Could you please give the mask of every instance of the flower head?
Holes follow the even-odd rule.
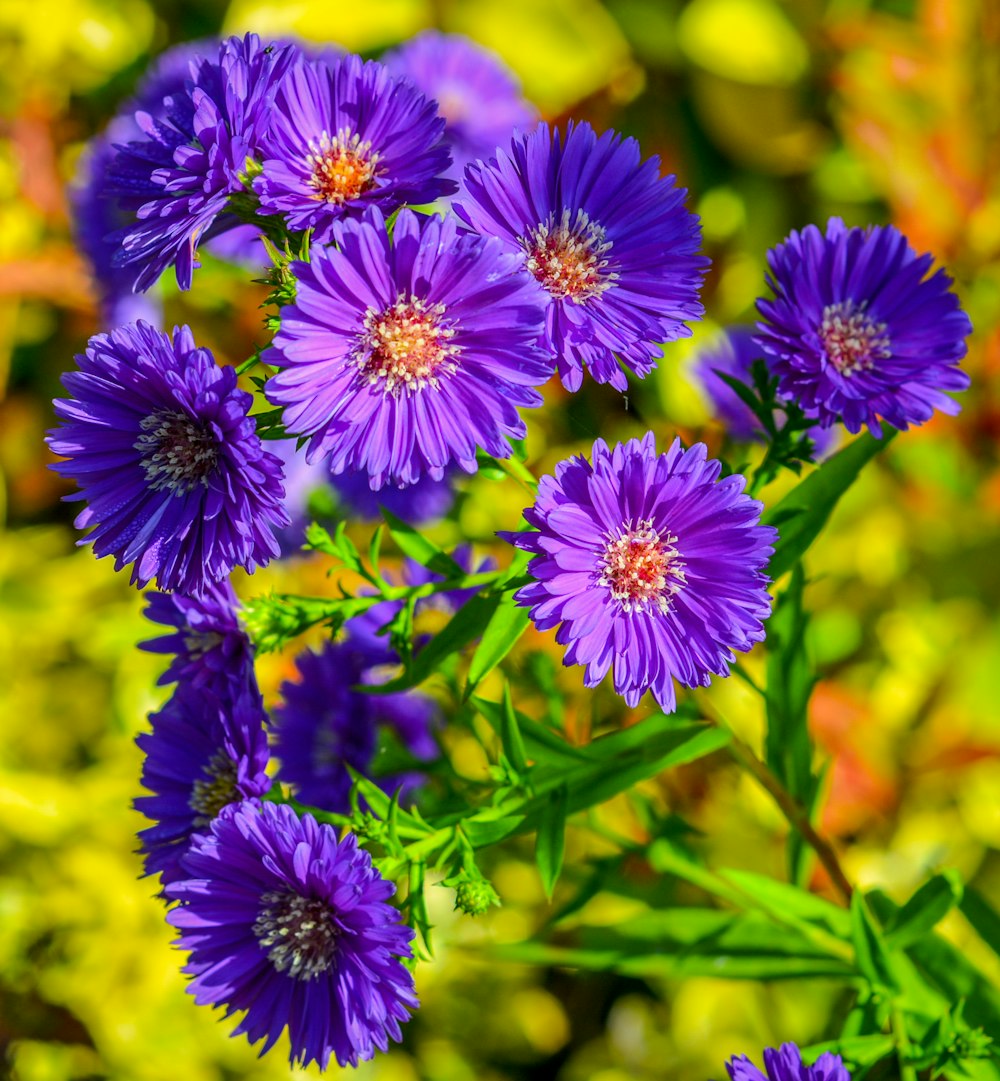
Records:
[[[538,121],[536,111],[524,98],[516,78],[496,54],[462,35],[426,30],[382,58],[392,75],[407,78],[424,94],[436,102],[438,111],[445,121],[445,141],[452,151],[453,163],[448,175],[459,181],[467,164],[491,156],[499,145],[509,140],[513,130],[530,131]]]
[[[316,1061],[323,1070],[333,1056],[340,1065],[356,1065],[401,1036],[400,1024],[418,1004],[411,974],[398,959],[410,957],[413,932],[399,922],[399,912],[387,902],[395,890],[372,866],[370,857],[350,833],[339,841],[333,828],[307,815],[299,818],[290,806],[264,802],[260,807],[247,803],[225,809],[212,824],[210,833],[197,837],[182,862],[186,878],[168,887],[168,896],[182,903],[167,913],[167,921],[181,932],[175,944],[191,953],[185,970],[192,978],[188,990],[199,1004],[224,1005],[228,1014],[246,1011],[233,1035],[246,1034],[252,1044],[263,1039],[266,1052],[287,1026],[293,1064]]]
[[[744,478],[735,474],[720,480],[721,463],[708,459],[701,443],[685,450],[676,439],[668,451],[657,456],[652,432],[610,449],[601,439],[594,444],[592,463],[580,456],[561,462],[553,476],[541,478],[536,504],[525,511],[525,518],[538,532],[503,534],[515,546],[536,554],[528,568],[535,581],[515,594],[540,631],[558,626],[556,641],[568,646],[565,663],[586,665],[585,686],[594,687],[612,669],[615,689],[633,707],[648,689],[665,711],[675,709],[674,679],[688,687],[709,685],[711,674],[727,676],[734,650],[745,651],[764,638],[763,622],[771,612],[764,569],[776,535],[772,528],[758,525],[762,505],[743,494]]]
[[[756,341],[754,327],[737,325],[728,328],[697,353],[694,374],[710,401],[713,412],[733,439],[741,442],[760,441],[766,436],[758,420],[748,406],[717,373],[721,372],[749,385],[753,362],[760,357],[763,351]],[[832,431],[817,425],[809,429],[807,433],[813,444],[815,457],[828,452],[837,437]]]
[[[641,378],[653,369],[661,344],[691,334],[684,321],[700,318],[704,312],[698,296],[708,260],[697,254],[700,243],[699,220],[684,207],[685,191],[660,175],[658,158],[642,161],[638,142],[609,131],[600,136],[586,123],[568,126],[565,138],[542,123],[534,132],[513,138],[509,151],[498,151],[492,160],[471,165],[466,172],[464,191],[455,202],[455,212],[478,233],[500,238],[507,250],[518,255],[525,275],[535,282],[546,304],[546,344],[555,357],[563,383],[570,391],[580,388],[585,364],[595,380],[625,390],[628,382],[617,360]]]
[[[195,688],[208,688],[226,696],[227,688],[256,687],[252,648],[248,635],[239,623],[237,599],[229,581],[209,585],[194,595],[148,592],[145,615],[152,621],[173,628],[173,633],[141,643],[140,648],[150,652],[174,655],[168,668],[158,681],[161,685],[179,681]]]
[[[166,95],[156,113],[138,112],[134,115],[142,136],[117,147],[118,155],[109,172],[108,192],[137,213],[138,220],[125,230],[116,263],[136,267],[135,289],[148,289],[168,266],[173,265],[180,288],[190,288],[199,243],[215,233],[239,224],[237,217],[224,215],[230,195],[242,190],[247,161],[258,156],[261,137],[271,118],[276,90],[288,67],[300,52],[294,45],[265,46],[255,34],[243,38],[231,37],[210,50],[206,58],[194,60],[183,90]]]
[[[161,588],[191,594],[226,577],[236,565],[251,570],[278,553],[272,527],[285,523],[279,460],[263,449],[248,411],[252,396],[237,388],[235,370],[217,366],[210,352],[196,347],[188,327],[176,328],[173,338],[142,322],[91,337],[85,354],[77,357],[81,371],[65,374],[62,382],[73,397],[55,400],[55,409],[64,426],[48,433],[49,449],[69,459],[52,466],[60,475],[76,479],[81,490],[68,498],[88,503],[76,518],[77,528],[88,528],[96,556],[114,555],[116,570],[132,563],[131,581],[143,587],[155,578]]]
[[[356,641],[350,636],[344,641],[326,643],[320,652],[305,651],[295,660],[299,679],[281,684],[282,704],[274,710],[275,753],[281,763],[279,779],[296,787],[300,801],[340,814],[349,811],[349,795],[352,783],[347,766],[367,776],[370,772],[380,726],[393,728],[412,752],[423,759],[435,757],[438,752],[431,730],[437,713],[431,699],[414,692],[373,695],[352,689],[357,684],[381,682],[385,677],[377,669],[399,660],[390,652],[386,638]],[[386,775],[376,780],[390,792],[409,779]]]
[[[763,1052],[766,1076],[745,1056],[735,1056],[725,1065],[731,1081],[851,1081],[850,1076],[840,1057],[829,1052],[822,1054],[811,1067],[802,1062],[800,1049],[794,1043],[785,1043],[778,1049],[767,1048]]]
[[[866,425],[878,437],[883,420],[899,430],[928,421],[935,409],[954,416],[961,407],[944,392],[965,390],[970,378],[956,366],[966,352],[965,339],[973,329],[943,269],[928,276],[933,260],[931,254],[917,255],[896,227],[847,228],[839,218],[830,219],[824,236],[814,224],[795,232],[767,254],[774,300],[761,299],[758,344],[769,354],[780,391],[826,428],[840,420],[852,434]]]
[[[503,253],[499,242],[458,232],[455,221],[401,211],[396,220],[391,244],[381,212],[374,208],[363,221],[346,221],[335,230],[339,248],[316,249],[310,262],[292,264],[298,282],[296,302],[283,310],[281,328],[263,359],[282,369],[268,381],[266,392],[273,404],[284,407],[283,422],[289,433],[310,436],[308,457],[328,456],[332,473],[366,471],[373,491],[388,484],[403,488],[426,476],[440,481],[451,463],[475,472],[477,447],[498,458],[511,455],[508,437],[521,438],[526,430],[516,409],[540,404],[541,397],[532,387],[544,382],[548,374],[545,358],[536,345],[542,312],[537,290],[519,274],[515,259]]]
[[[407,82],[393,78],[383,65],[348,54],[328,61],[301,61],[289,72],[277,94],[272,122],[263,143],[263,172],[253,181],[264,213],[284,214],[290,229],[313,229],[318,240],[327,239],[334,222],[347,215],[359,216],[367,206],[380,206],[386,215],[408,203],[423,204],[456,190],[453,182],[442,179],[451,159],[442,138],[444,124],[432,103]]]
[[[139,734],[136,741],[145,754],[141,784],[153,794],[135,799],[136,809],[157,823],[139,832],[146,874],[160,873],[164,885],[182,877],[179,861],[196,833],[206,830],[224,806],[234,802],[261,796],[271,787],[266,771],[269,756],[259,696],[248,688],[226,698],[182,684],[161,711],[150,715],[151,732]]]

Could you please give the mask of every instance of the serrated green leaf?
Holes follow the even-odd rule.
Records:
[[[886,924],[885,943],[888,949],[903,949],[927,935],[950,910],[962,900],[963,883],[956,871],[949,870],[935,875],[920,887],[917,891],[893,916]]]
[[[886,946],[881,933],[872,916],[862,893],[858,890],[852,895],[850,911],[851,925],[851,936],[858,968],[872,988],[880,992],[898,992],[899,988],[892,971]]]
[[[404,554],[429,570],[448,579],[464,577],[465,573],[463,569],[454,559],[408,524],[382,506],[381,510],[383,517],[396,544]]]
[[[568,800],[568,792],[566,786],[561,786],[549,794],[541,812],[537,833],[535,854],[546,897],[551,900],[553,890],[562,868],[565,842],[565,830]]]
[[[775,581],[793,567],[802,556],[822,529],[839,499],[853,482],[864,465],[885,448],[898,433],[888,428],[880,441],[866,432],[830,458],[763,515],[762,521],[777,528],[780,535],[767,571]]]
[[[529,610],[514,603],[514,591],[507,591],[500,595],[499,602],[483,632],[482,637],[474,653],[470,664],[465,691],[466,699],[471,694],[482,680],[499,664],[515,645],[530,623]]]

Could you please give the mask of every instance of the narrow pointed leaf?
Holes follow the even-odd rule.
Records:
[[[553,890],[562,868],[565,843],[565,831],[568,797],[566,787],[562,786],[551,793],[541,813],[536,842],[536,859],[546,896],[551,900]]]

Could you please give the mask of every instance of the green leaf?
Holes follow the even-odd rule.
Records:
[[[563,785],[549,794],[547,801],[541,813],[537,834],[535,855],[546,896],[551,901],[553,888],[559,876],[563,863],[568,796],[567,788]]]
[[[524,743],[512,701],[509,684],[505,682],[504,689],[503,704],[501,712],[501,738],[503,749],[508,761],[516,773],[523,774],[527,771],[527,759]]]
[[[1000,957],[1000,916],[978,891],[966,885],[959,908],[979,935],[996,954]]]
[[[851,920],[847,911],[802,888],[751,872],[733,869],[725,869],[718,872],[719,876],[737,886],[750,896],[766,911],[783,918],[790,918],[823,927],[846,942],[851,938]]]
[[[849,488],[864,465],[887,446],[897,433],[889,428],[880,441],[866,432],[825,462],[763,515],[763,522],[777,528],[780,534],[767,572],[776,580],[793,567],[819,534],[841,496]]]
[[[1000,1032],[1000,993],[978,969],[968,961],[963,952],[943,939],[938,933],[931,932],[905,948],[905,952],[923,978],[950,1003],[966,999],[965,1018],[971,1026],[983,1028],[986,1032]],[[867,897],[883,923],[893,919],[898,907],[889,898],[873,890]]]
[[[507,591],[500,595],[499,603],[489,620],[471,661],[464,695],[467,699],[482,680],[503,660],[520,638],[530,623],[529,610],[513,602],[514,591]]]
[[[719,749],[728,741],[728,734],[712,726],[702,724],[676,725],[661,713],[629,728],[594,741],[588,746],[589,761],[568,768],[566,764],[537,766],[531,772],[532,789],[538,796],[526,802],[521,796],[490,809],[488,819],[481,813],[463,821],[463,829],[476,849],[499,840],[493,820],[507,817],[508,829],[504,835],[536,831],[551,792],[565,784],[568,792],[567,815],[607,801],[640,781],[656,775],[671,766],[694,760]],[[488,820],[490,824],[484,834],[481,824]]]
[[[361,691],[372,694],[387,694],[409,689],[420,684],[438,669],[446,658],[463,649],[469,642],[482,635],[499,603],[498,595],[479,594],[463,605],[447,624],[426,646],[413,656],[411,663],[400,676],[383,684],[358,686]]]
[[[819,780],[812,770],[813,748],[808,729],[808,704],[816,678],[806,652],[805,637],[808,619],[802,605],[804,577],[800,563],[795,563],[788,587],[778,598],[768,626],[767,647],[768,651],[766,696],[767,728],[765,743],[765,758],[768,765],[791,795],[806,808],[811,808],[818,794]],[[800,884],[806,880],[810,853],[798,831],[791,831],[788,840],[790,878]]]
[[[897,992],[899,988],[891,968],[888,952],[880,931],[871,914],[862,893],[858,890],[852,895],[850,912],[852,937],[858,968],[874,990],[881,992]]]
[[[528,717],[515,709],[514,716],[527,756],[536,762],[556,765],[567,762],[576,763],[593,760],[586,746],[582,747],[571,744],[553,730]],[[490,723],[504,741],[503,727],[505,722],[503,715],[504,705],[475,696],[471,700],[474,706]]]
[[[892,1035],[871,1034],[837,1039],[811,1045],[801,1049],[803,1061],[811,1064],[824,1053],[829,1052],[840,1056],[848,1067],[855,1068],[871,1065],[886,1057],[895,1053],[895,1044]]]
[[[346,523],[342,521],[338,523],[333,534],[316,522],[312,522],[307,526],[305,536],[305,549],[318,551],[339,559],[349,568],[358,572],[364,571],[359,550],[345,533]]]
[[[423,566],[446,579],[465,577],[465,572],[453,558],[418,532],[411,526],[394,515],[383,506],[381,510],[383,517],[396,544],[404,554]]]
[[[963,883],[956,871],[949,870],[932,877],[928,882],[924,883],[903,907],[897,910],[885,926],[885,942],[888,949],[902,949],[913,944],[928,934],[947,913],[962,900]]]
[[[580,928],[577,933],[580,946],[571,948],[531,942],[496,949],[502,959],[535,964],[551,964],[618,972],[639,977],[683,978],[697,976],[739,979],[769,979],[825,976],[843,978],[851,976],[851,967],[785,928],[776,926],[760,913],[735,913],[703,908],[674,908],[648,911],[614,928]]]

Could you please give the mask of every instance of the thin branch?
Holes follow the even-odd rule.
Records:
[[[805,808],[791,795],[765,763],[757,755],[750,746],[738,737],[720,714],[706,702],[705,696],[698,696],[707,720],[730,733],[729,751],[754,777],[773,798],[789,823],[813,850],[845,904],[850,904],[853,888],[844,872],[831,842],[819,833],[813,825]]]

